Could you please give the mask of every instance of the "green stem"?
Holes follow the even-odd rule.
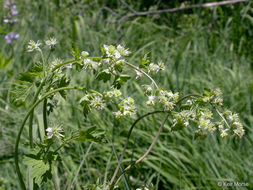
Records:
[[[14,155],[15,165],[17,173],[21,187],[22,190],[26,190],[26,188],[25,183],[24,183],[22,174],[20,170],[19,163],[19,154],[18,154],[20,138],[27,120],[32,112],[33,112],[34,108],[45,99],[55,93],[60,91],[67,90],[76,90],[81,88],[73,87],[64,87],[62,88],[56,89],[52,91],[47,93],[40,99],[35,102],[31,107],[27,113],[22,123],[17,136],[15,146]]]
[[[47,99],[45,99],[43,103],[43,120],[45,135],[46,133],[46,129],[48,128],[47,113]]]
[[[157,84],[151,76],[149,75],[144,71],[140,69],[134,65],[131,64],[127,62],[124,63],[129,66],[130,67],[131,67],[136,70],[140,72],[150,79],[153,83],[158,90],[159,88]]]
[[[56,70],[63,66],[71,63],[75,64],[77,62],[75,61],[79,61],[76,59],[72,59],[74,60],[70,60],[62,63],[54,67],[52,71],[54,72]]]
[[[34,111],[33,109],[30,115],[29,122],[29,143],[31,148],[33,148],[33,121]],[[37,101],[39,94],[41,91],[45,83],[46,79],[44,78],[41,83],[34,97],[32,104],[33,104]]]

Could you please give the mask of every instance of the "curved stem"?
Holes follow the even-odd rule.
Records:
[[[125,64],[131,67],[140,72],[150,79],[153,83],[158,90],[159,88],[157,84],[151,76],[146,73],[146,72],[131,64],[127,62],[125,62]]]
[[[60,91],[67,90],[72,90],[79,89],[76,87],[64,87],[62,88],[56,89],[52,91],[47,93],[40,99],[33,104],[26,115],[19,130],[18,135],[16,139],[14,154],[15,165],[19,180],[22,190],[26,190],[26,188],[25,183],[24,183],[22,174],[20,170],[19,163],[19,157],[18,152],[20,139],[26,122],[28,118],[33,111],[35,107],[45,99],[55,93]]]
[[[193,96],[198,97],[204,97],[198,94],[189,94],[185,96],[178,100],[176,104],[177,104],[188,98]]]
[[[168,118],[169,114],[170,113],[167,113],[161,124],[159,129],[155,137],[147,151],[137,160],[131,164],[126,168],[124,170],[120,175],[116,182],[113,184],[112,185],[110,188],[112,189],[120,180],[123,174],[127,171],[133,166],[137,164],[143,160],[150,152],[152,149],[154,145],[157,141],[159,137],[163,127]]]
[[[128,133],[127,139],[125,143],[124,148],[121,154],[120,158],[118,162],[118,164],[114,172],[113,176],[110,181],[110,184],[112,184],[117,174],[120,167],[120,165],[122,161],[126,150],[128,145],[131,134],[133,130],[133,129],[138,122],[142,119],[150,115],[152,115],[158,113],[162,113],[166,111],[152,111],[154,112],[150,112],[145,114],[141,116],[137,119],[135,121],[130,128],[130,129]]]
[[[54,72],[56,70],[65,65],[72,63],[72,64],[77,63],[75,62],[79,60],[76,59],[72,59],[74,60],[70,60],[62,63],[54,67],[52,71]]]

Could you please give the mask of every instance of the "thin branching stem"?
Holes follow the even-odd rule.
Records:
[[[150,79],[158,90],[159,88],[157,84],[151,76],[144,71],[140,69],[134,65],[131,64],[127,62],[125,62],[125,64],[134,69],[140,72]]]
[[[137,119],[135,121],[130,128],[128,134],[127,139],[125,143],[124,148],[121,154],[120,158],[118,162],[118,164],[114,172],[113,176],[110,181],[110,184],[112,184],[117,174],[120,167],[120,165],[122,161],[126,150],[129,142],[130,137],[135,126],[140,120],[150,115],[156,114],[158,113],[162,113],[166,111],[161,110],[159,111],[155,111],[147,113],[141,116]]]
[[[155,137],[147,151],[137,160],[124,169],[124,170],[120,175],[116,182],[113,184],[112,183],[111,189],[115,186],[113,185],[118,185],[117,184],[120,180],[123,174],[127,171],[133,166],[137,164],[143,160],[150,152],[157,141],[159,137],[164,125],[167,120],[170,113],[167,113],[163,120],[157,133]]]

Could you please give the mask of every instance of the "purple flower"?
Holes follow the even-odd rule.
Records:
[[[6,0],[4,7],[6,9],[10,7],[11,5],[10,1],[8,0]]]
[[[12,32],[6,35],[5,36],[6,43],[9,44],[13,42],[11,41],[18,39],[19,38],[19,34]]]
[[[18,12],[16,8],[16,5],[13,5],[11,9],[11,15],[14,16],[18,14]]]
[[[11,21],[9,19],[5,18],[3,20],[4,23],[9,23]]]

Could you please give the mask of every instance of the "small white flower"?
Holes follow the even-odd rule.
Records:
[[[155,104],[155,96],[154,96],[150,95],[152,96],[148,96],[148,101],[145,103],[150,106],[154,106]]]
[[[159,61],[161,62],[158,62],[158,64],[159,70],[164,71],[165,70],[165,66],[163,62]]]
[[[114,55],[116,59],[119,59],[121,57],[121,53],[120,55],[119,51],[115,50],[115,51]]]
[[[224,137],[228,136],[228,132],[227,134],[228,129],[226,129],[222,131],[220,136],[223,138],[226,138]]]
[[[89,54],[87,51],[82,51],[81,54],[82,57],[84,58],[90,55]]]
[[[186,103],[186,105],[190,105],[189,106],[193,104],[192,101],[193,100],[187,100]]]
[[[57,42],[56,38],[51,38],[47,40],[45,40],[45,44],[51,48],[49,49],[54,49],[54,48],[57,43]]]
[[[54,137],[54,136],[60,139],[61,138],[65,136],[61,134],[63,131],[60,127],[48,127],[46,130],[47,134],[47,138],[50,139]]]
[[[144,74],[139,71],[135,70],[136,72],[136,79],[141,78],[143,75]]]
[[[58,65],[62,64],[63,60],[62,60],[58,58],[56,58],[52,63],[52,67],[54,67]]]
[[[132,52],[128,51],[128,49],[125,49],[123,46],[119,45],[117,47],[118,52],[122,55],[120,56],[127,56]]]
[[[38,40],[36,43],[32,40],[30,40],[27,47],[27,51],[29,52],[33,52],[35,50],[39,50],[39,46],[41,45],[41,42],[40,44]]]
[[[160,70],[159,66],[153,63],[150,63],[148,67],[148,73],[151,72],[158,72]]]
[[[90,106],[94,107],[96,109],[100,110],[104,109],[104,108],[106,105],[103,99],[99,96],[95,95],[93,99],[91,101]]]

